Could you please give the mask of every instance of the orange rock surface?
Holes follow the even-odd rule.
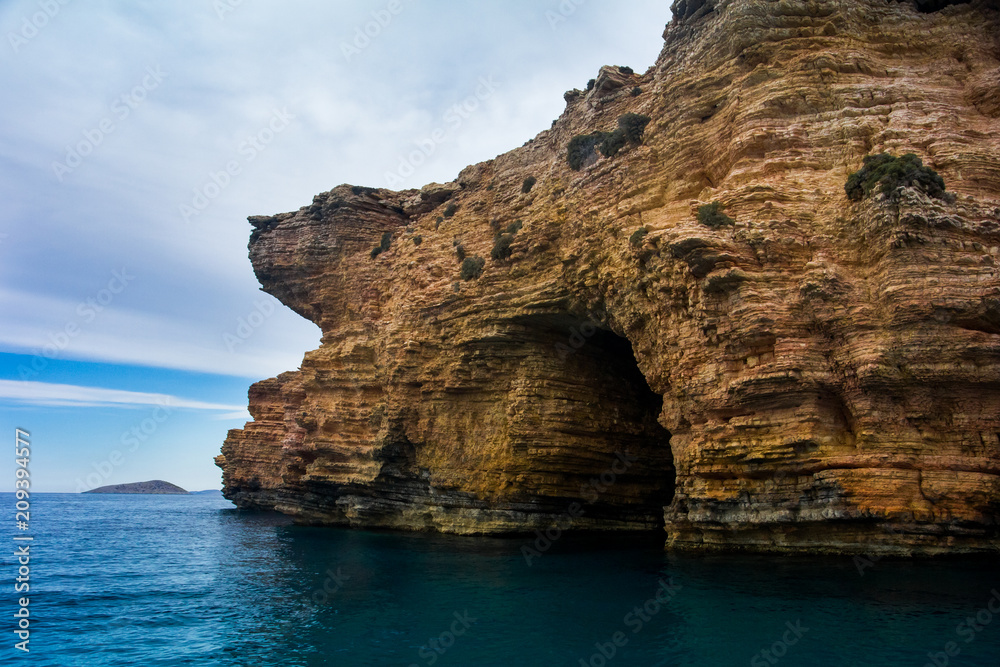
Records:
[[[454,183],[401,192],[339,186],[297,212],[254,218],[249,255],[263,288],[323,329],[322,343],[295,371],[254,385],[249,396],[254,421],[230,433],[219,458],[227,496],[241,506],[275,508],[305,523],[437,530],[458,533],[518,533],[540,529],[665,530],[668,547],[914,554],[1000,550],[1000,7],[980,0],[927,11],[893,0],[689,0],[675,3],[660,59],[645,74],[604,67],[591,91],[569,91],[566,111],[549,130],[509,153],[465,169]],[[843,186],[866,154],[914,152],[943,177],[950,195],[936,200],[915,187],[851,202]],[[606,158],[595,152],[579,172],[568,167],[567,148],[573,136],[611,130],[625,112],[649,116],[643,141]],[[712,229],[698,222],[697,207],[718,200],[736,224]],[[462,279],[458,250],[485,260],[481,277]],[[491,257],[498,235],[515,222],[508,258]],[[392,236],[390,249],[371,257],[385,232]]]

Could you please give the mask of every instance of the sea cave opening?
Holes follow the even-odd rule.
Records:
[[[676,478],[669,431],[659,423],[664,399],[650,387],[639,366],[630,341],[603,323],[567,316],[550,316],[529,322],[530,337],[542,345],[549,403],[552,407],[550,417],[544,420],[543,436],[564,444],[552,454],[552,470],[563,476],[563,483],[582,504],[596,529],[629,530],[659,530],[663,528],[663,509],[673,501]]]

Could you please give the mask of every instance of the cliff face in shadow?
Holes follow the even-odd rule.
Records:
[[[567,109],[554,125],[520,148],[464,170],[454,183],[403,192],[339,186],[296,212],[254,219],[249,254],[263,288],[323,329],[322,347],[307,354],[300,368],[250,389],[251,423],[230,433],[217,460],[224,471],[225,495],[243,507],[275,508],[307,523],[486,533],[528,532],[535,529],[665,530],[669,547],[932,553],[1000,549],[1000,11],[995,2],[915,3],[882,0],[676,1],[661,57],[645,75],[606,66],[590,89],[567,92]],[[850,200],[843,186],[867,154],[913,152],[944,178],[949,194],[941,199],[913,186]],[[568,148],[575,136],[613,131],[629,112],[650,118],[642,131],[573,142],[577,171],[569,167]],[[698,221],[698,207],[716,201],[735,223],[709,226]]]

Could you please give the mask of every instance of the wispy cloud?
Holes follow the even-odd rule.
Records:
[[[273,306],[273,316],[244,344],[227,346],[225,336],[237,330],[239,319],[251,311],[254,303],[264,303],[264,297],[228,305],[232,313],[227,320],[209,326],[189,318],[172,317],[112,306],[98,312],[83,299],[75,301],[0,287],[0,311],[10,313],[31,313],[31,317],[10,318],[0,330],[0,351],[38,355],[41,362],[49,358],[72,359],[174,369],[260,379],[298,367],[304,351],[317,346],[318,329],[273,300],[266,301]],[[45,363],[41,363],[42,372],[22,379],[43,380]]]
[[[235,418],[247,414],[242,406],[211,403],[183,398],[166,394],[140,392],[94,387],[27,381],[0,380],[0,399],[24,405],[56,407],[103,407],[134,408],[150,406],[164,406],[174,409],[183,409],[213,411],[226,411],[219,418]]]

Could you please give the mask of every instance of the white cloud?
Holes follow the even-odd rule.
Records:
[[[184,409],[214,411],[227,411],[219,418],[232,418],[245,414],[245,410],[240,406],[210,403],[182,398],[165,394],[139,392],[93,387],[26,381],[0,380],[0,398],[15,402],[19,404],[56,407],[110,407],[129,408],[149,406],[164,406],[173,409]]]
[[[12,314],[0,330],[0,350],[38,356],[43,367],[46,359],[72,359],[157,367],[260,379],[298,368],[304,352],[318,345],[318,329],[267,296],[259,295],[235,308],[231,307],[228,319],[209,326],[197,320],[142,312],[120,307],[113,300],[99,313],[91,300],[102,293],[98,291],[76,302],[32,293],[0,288],[0,311]],[[255,304],[270,304],[269,317],[250,317],[256,310]],[[31,312],[33,317],[19,318],[15,314]],[[34,379],[33,373],[21,378]],[[241,328],[240,320],[248,324]],[[255,328],[248,323],[260,324]]]

